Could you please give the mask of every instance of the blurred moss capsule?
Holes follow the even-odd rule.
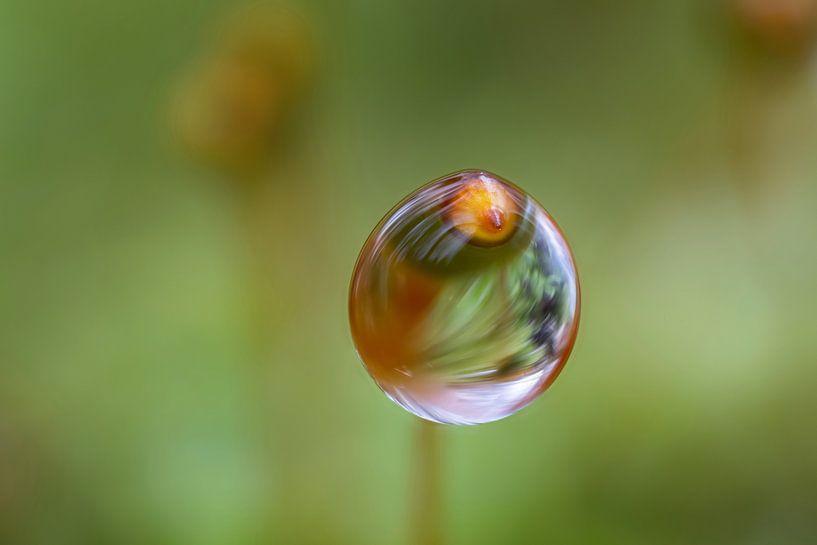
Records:
[[[266,5],[256,5],[240,11],[228,20],[214,41],[213,49],[200,60],[181,82],[173,104],[173,123],[179,138],[192,155],[203,162],[235,171],[250,171],[258,168],[268,156],[288,117],[301,95],[311,70],[311,40],[304,20],[290,10]]]
[[[755,45],[780,54],[801,54],[809,51],[817,37],[817,0],[730,0],[731,10],[739,26]]]

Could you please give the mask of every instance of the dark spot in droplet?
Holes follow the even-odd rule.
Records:
[[[505,216],[504,212],[500,209],[496,207],[489,207],[485,212],[485,217],[489,226],[493,227],[495,231],[500,231],[504,227],[505,221]]]

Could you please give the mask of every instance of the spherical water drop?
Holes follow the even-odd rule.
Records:
[[[375,228],[361,252],[352,277],[349,306],[351,331],[358,352],[372,378],[389,397],[410,412],[431,421],[454,424],[476,424],[502,419],[529,404],[554,381],[567,359],[576,336],[579,313],[579,289],[574,260],[559,227],[538,203],[516,186],[486,171],[460,171],[425,185],[399,203]]]

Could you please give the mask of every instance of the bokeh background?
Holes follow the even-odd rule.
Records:
[[[371,227],[398,199],[424,182],[460,168],[485,168],[517,182],[544,204],[565,230],[576,254],[583,287],[583,319],[574,354],[556,384],[531,407],[497,424],[443,430],[443,532],[449,544],[805,544],[817,542],[817,285],[817,61],[812,46],[817,8],[811,0],[661,1],[309,0],[248,13],[237,1],[79,0],[74,2],[3,0],[0,17],[0,544],[84,544],[405,544],[409,541],[414,419],[381,395],[356,358],[347,328],[346,295],[354,260]]]

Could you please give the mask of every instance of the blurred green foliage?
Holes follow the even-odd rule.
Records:
[[[17,544],[405,544],[412,418],[382,396],[356,359],[346,326],[346,287],[357,252],[372,226],[399,198],[429,179],[463,167],[487,168],[523,186],[557,218],[573,244],[582,280],[584,308],[576,352],[553,388],[530,408],[498,424],[445,430],[445,532],[451,544],[805,544],[817,537],[817,435],[815,431],[817,224],[817,79],[807,61],[790,62],[746,52],[714,3],[657,1],[310,1],[298,6],[311,18],[317,39],[317,74],[305,108],[265,178],[250,189],[180,154],[168,126],[169,97],[175,81],[205,47],[209,30],[237,6],[234,2],[82,1],[45,3],[5,0],[0,12],[0,543]]]

